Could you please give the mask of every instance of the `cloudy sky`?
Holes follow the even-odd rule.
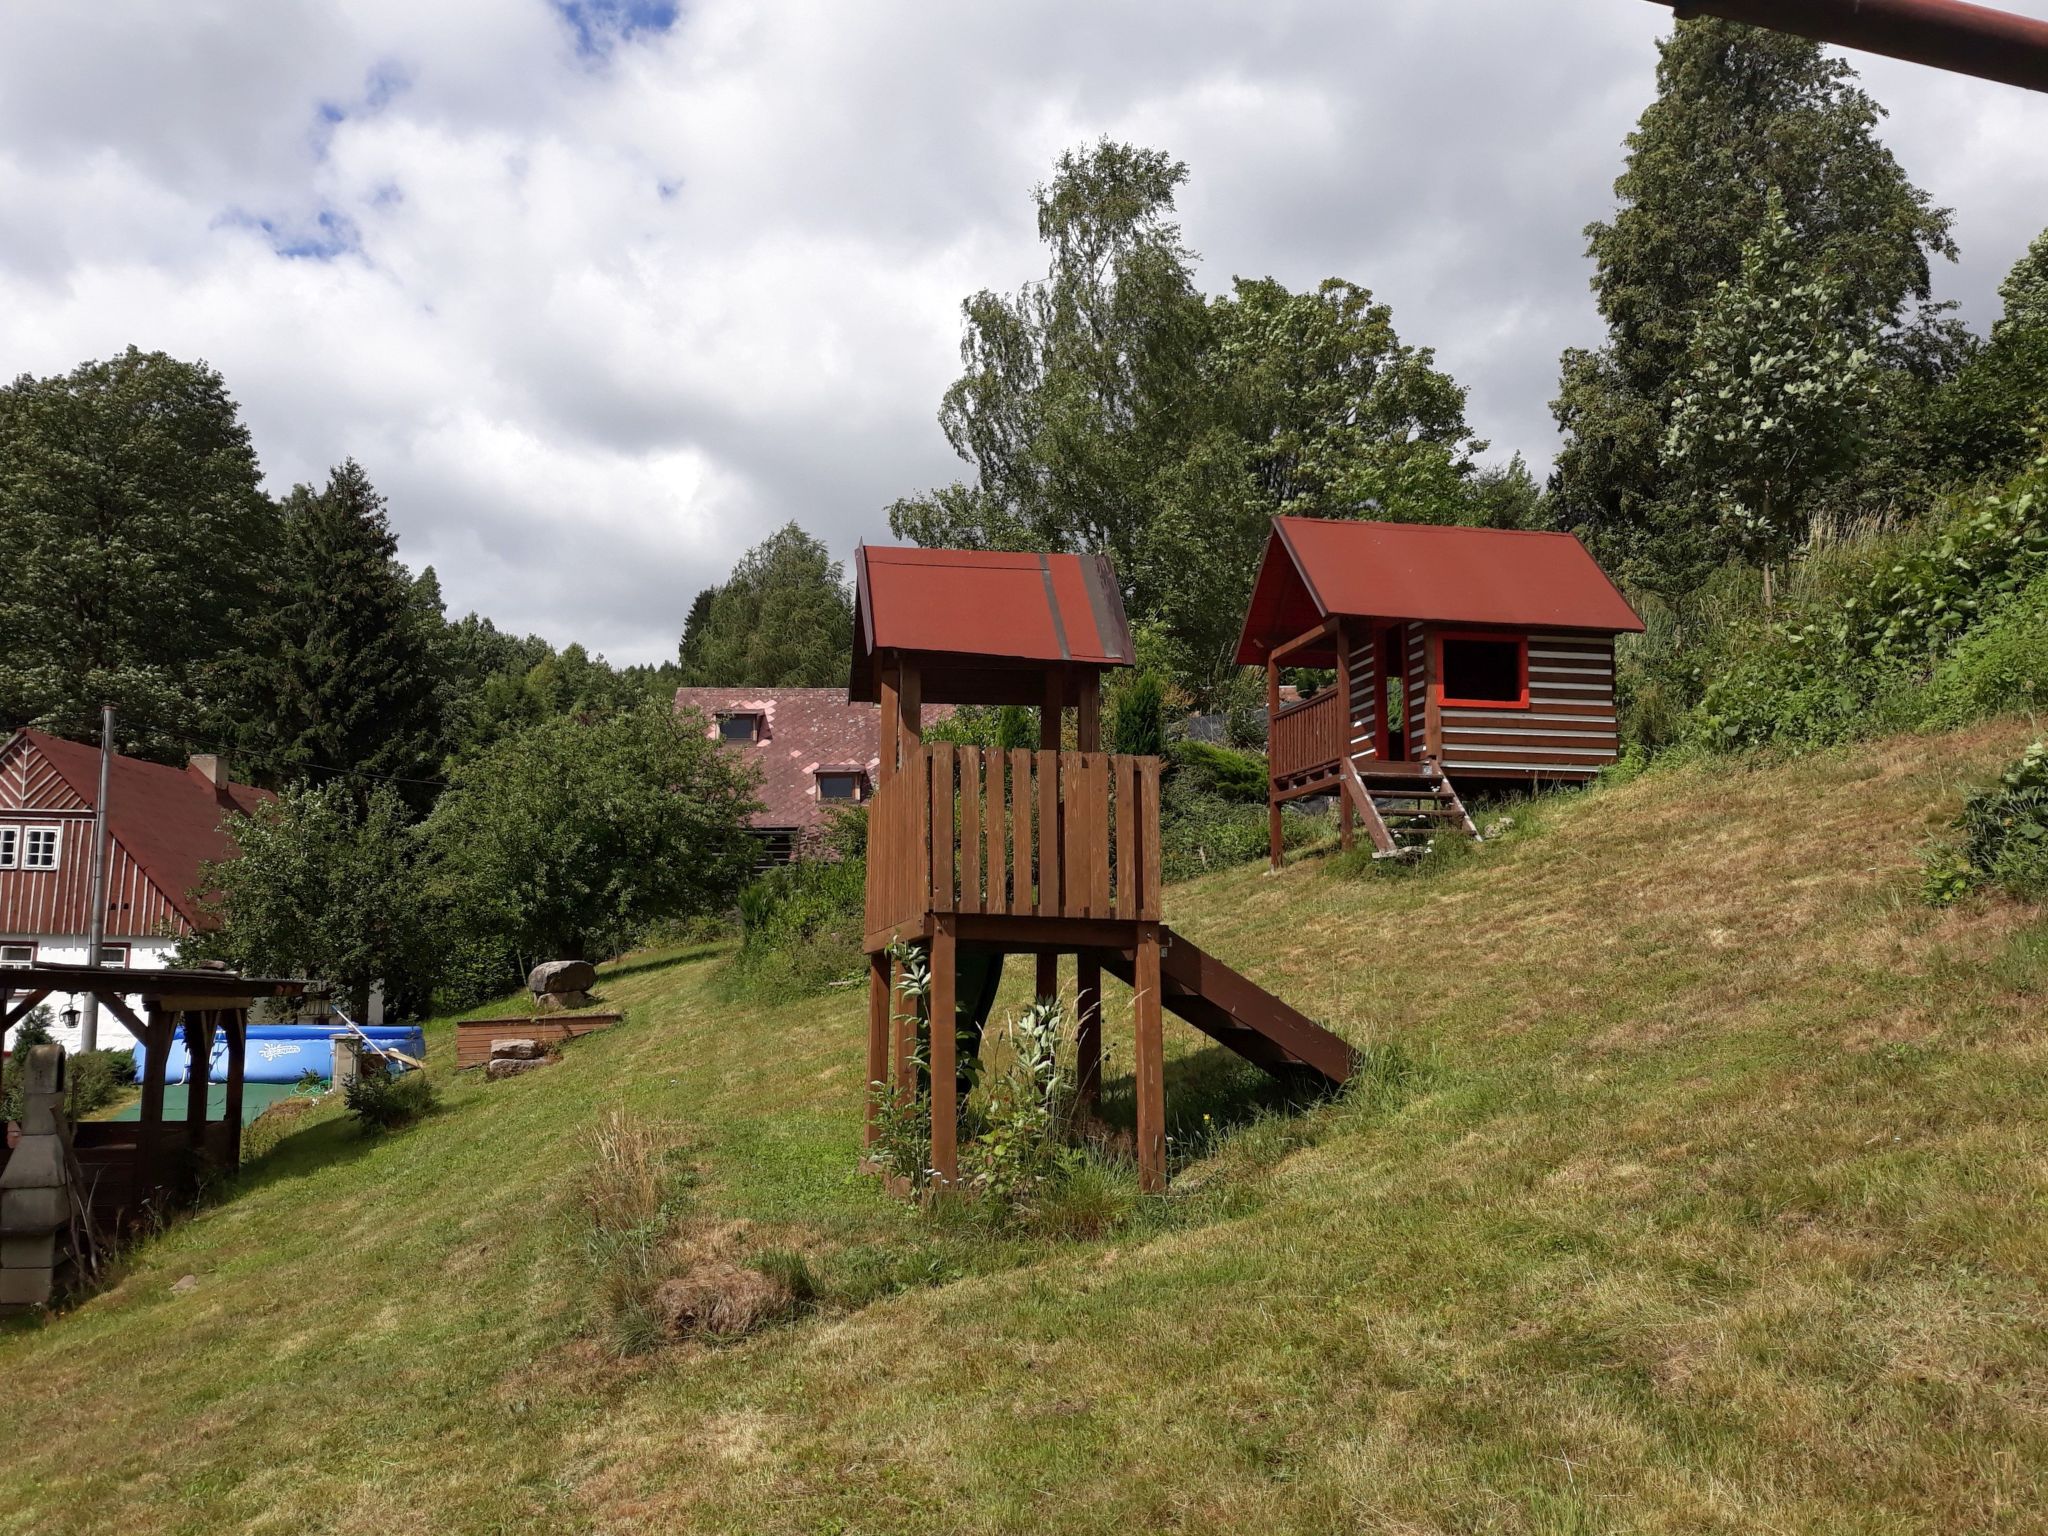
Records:
[[[1434,0],[979,4],[899,0],[183,0],[9,1],[0,8],[0,370],[55,373],[130,343],[208,360],[226,374],[277,489],[354,454],[388,495],[408,563],[436,565],[451,606],[634,661],[668,657],[689,598],[769,529],[793,517],[839,549],[888,538],[884,506],[958,472],[933,416],[957,365],[958,301],[976,287],[1010,288],[1042,271],[1027,195],[1062,149],[1108,135],[1169,150],[1191,165],[1182,221],[1212,289],[1237,274],[1363,282],[1471,389],[1471,419],[1495,449],[1546,464],[1556,442],[1548,411],[1560,348],[1597,339],[1580,229],[1609,210],[1622,137],[1650,96],[1655,43],[1670,13],[1640,0]],[[2048,220],[2048,97],[1866,59],[1865,81],[1892,112],[1885,134],[1915,179],[1955,211],[1964,260],[1940,273],[1941,293],[1986,323],[1999,278]],[[2048,17],[2048,0],[2007,0],[2010,8]]]

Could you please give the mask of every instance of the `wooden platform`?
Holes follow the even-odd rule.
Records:
[[[515,1016],[503,1018],[461,1021],[456,1024],[456,1056],[458,1070],[486,1064],[490,1058],[491,1042],[502,1039],[532,1039],[544,1045],[557,1044],[583,1035],[608,1029],[620,1022],[622,1015],[616,1012],[590,1014]]]

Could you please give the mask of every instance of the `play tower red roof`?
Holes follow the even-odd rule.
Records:
[[[1238,665],[1263,665],[1268,651],[1334,616],[1492,627],[1613,633],[1642,631],[1642,621],[1576,537],[1572,534],[1429,525],[1275,517],[1235,656]],[[1289,657],[1292,665],[1331,665],[1311,649]]]
[[[874,657],[891,650],[918,659],[925,703],[1039,703],[1047,670],[1083,671],[1132,664],[1134,653],[1119,589],[1108,560],[1100,556],[864,546],[855,552],[856,612],[850,699],[869,702],[879,697]]]

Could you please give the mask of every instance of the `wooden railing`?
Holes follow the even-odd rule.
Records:
[[[1312,698],[1284,706],[1270,721],[1268,751],[1271,776],[1278,781],[1334,768],[1344,756],[1344,735],[1347,723],[1339,689],[1329,688]]]
[[[869,808],[866,928],[871,936],[922,922],[929,913],[1157,921],[1160,913],[1159,759],[1098,753],[982,749],[941,744],[914,747],[903,767],[876,794]]]

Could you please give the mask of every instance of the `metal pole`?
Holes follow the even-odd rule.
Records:
[[[114,726],[114,708],[103,706],[101,750],[96,801],[94,810],[90,908],[88,913],[87,964],[96,967],[101,963],[105,932],[107,811]],[[88,994],[82,1014],[79,1042],[80,1051],[96,1050],[99,1001],[96,994]]]
[[[2037,91],[2048,92],[2048,22],[1957,0],[1651,0],[1671,8],[1682,20],[1707,15],[1785,32]]]

